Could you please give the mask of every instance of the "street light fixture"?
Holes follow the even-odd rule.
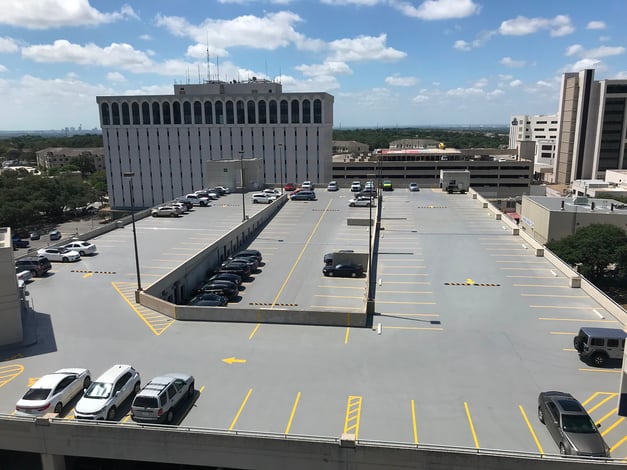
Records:
[[[239,150],[240,160],[240,177],[242,197],[242,221],[243,223],[246,219],[245,202],[245,192],[244,177],[244,173],[243,158],[244,152],[242,149],[240,152]]]
[[[137,286],[136,295],[136,303],[139,303],[139,292],[143,291],[141,284],[140,269],[138,251],[138,246],[136,234],[135,218],[134,213],[135,212],[134,197],[133,182],[134,172],[123,172],[123,177],[127,178],[129,179],[131,203],[131,216],[133,233],[134,249],[135,260],[136,270]]]

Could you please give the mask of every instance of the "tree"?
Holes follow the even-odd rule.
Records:
[[[627,235],[622,228],[609,224],[592,224],[578,230],[572,235],[561,240],[547,243],[547,248],[556,253],[559,257],[572,266],[579,266],[579,271],[593,282],[602,284],[605,279],[615,277],[625,272],[627,265]],[[609,269],[615,265],[617,269]]]

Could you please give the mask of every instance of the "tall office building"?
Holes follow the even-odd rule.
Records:
[[[206,161],[252,159],[261,160],[265,184],[307,181],[317,182],[331,180],[333,108],[334,97],[326,93],[283,93],[281,84],[254,78],[244,82],[211,81],[201,84],[174,85],[174,95],[132,96],[97,96],[102,129],[108,186],[111,207],[151,207],[202,187],[213,179]],[[134,202],[130,197],[129,185],[122,174],[127,172],[133,172]]]
[[[551,180],[550,172],[554,164],[557,138],[558,136],[558,117],[556,113],[551,115],[513,115],[510,123],[509,142],[509,149],[516,149],[520,159],[533,161],[535,166],[535,172],[547,175],[547,180]]]
[[[625,148],[627,141],[627,80],[594,80],[594,70],[588,69],[577,73],[564,73],[562,80],[558,117],[561,124],[556,149],[556,157],[554,165],[554,174],[557,183],[570,184],[575,180],[584,179],[603,179],[606,169],[626,169]]]

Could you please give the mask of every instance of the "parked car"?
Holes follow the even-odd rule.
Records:
[[[360,182],[358,181],[353,181],[350,188],[351,192],[357,192],[361,191],[362,187]]]
[[[39,255],[47,258],[51,261],[66,262],[75,262],[80,260],[80,254],[76,251],[60,247],[51,247],[49,248],[44,248],[37,251],[38,256]]]
[[[244,249],[246,250],[241,250],[232,255],[232,258],[245,257],[255,257],[260,264],[262,260],[262,254],[259,250],[253,249]]]
[[[215,190],[216,189],[220,190],[222,193],[222,195],[226,194],[230,194],[230,192],[231,192],[229,187],[221,186],[216,186]]]
[[[375,185],[374,182],[369,180],[364,184],[364,191],[376,191]]]
[[[128,398],[132,395],[138,393],[141,387],[140,380],[140,374],[131,365],[114,365],[89,385],[84,394],[75,406],[75,418],[80,419],[103,420],[113,421],[116,417],[117,411],[120,405]]]
[[[61,232],[57,230],[52,230],[54,231],[49,232],[49,240],[52,241],[56,241],[61,239],[62,237],[62,236]]]
[[[627,333],[621,329],[615,328],[585,327],[581,327],[578,333],[573,339],[574,348],[578,351],[580,358],[584,361],[598,367],[602,367],[606,365],[611,361],[618,363],[622,361]]]
[[[313,190],[313,183],[310,181],[304,181],[300,186],[302,190],[306,190],[310,191]]]
[[[330,181],[327,186],[327,191],[338,191],[339,188],[337,182],[335,181]]]
[[[190,210],[194,207],[194,203],[189,199],[186,197],[179,197],[174,200],[176,201],[174,202],[183,204],[186,206],[186,210]]]
[[[20,281],[24,283],[29,281],[32,280],[33,275],[31,271],[16,266],[16,277],[17,281]]]
[[[420,191],[419,185],[417,183],[413,182],[411,183],[409,183],[408,190],[412,192],[416,192]]]
[[[39,240],[40,238],[40,234],[37,232],[31,232],[30,235],[30,239],[33,240]]]
[[[224,296],[218,294],[210,293],[206,293],[202,292],[204,293],[200,293],[191,299],[188,303],[188,305],[193,306],[226,306],[228,303],[228,299]]]
[[[236,274],[240,276],[244,281],[250,277],[251,271],[250,267],[247,264],[238,262],[232,262],[221,265],[218,272],[228,272]]]
[[[194,193],[197,197],[201,198],[205,198],[209,201],[213,200],[217,200],[222,193],[217,190],[211,189],[206,189],[202,190],[199,190]]]
[[[74,241],[67,244],[62,247],[69,250],[73,250],[78,252],[80,256],[92,255],[97,252],[97,248],[95,244],[90,243],[86,241]]]
[[[27,248],[31,245],[30,244],[29,240],[25,239],[22,239],[18,237],[13,237],[12,240],[13,245],[14,249],[23,248]]]
[[[539,393],[538,402],[538,418],[541,423],[545,424],[551,436],[557,444],[562,455],[570,455],[596,457],[610,457],[610,449],[603,439],[598,430],[598,425],[590,417],[583,407],[571,394],[558,391],[548,391]]]
[[[179,214],[183,214],[187,212],[190,208],[185,203],[179,202],[173,202],[169,205],[177,210]]]
[[[263,193],[276,198],[280,197],[280,195],[281,195],[279,191],[273,188],[267,188],[263,190]]]
[[[316,200],[316,196],[314,192],[312,191],[305,190],[301,190],[301,191],[293,193],[290,195],[290,199],[293,200],[299,200],[312,201]]]
[[[375,206],[375,203],[373,198],[360,196],[349,200],[349,207],[366,207]]]
[[[254,193],[251,197],[252,203],[256,204],[259,203],[267,204],[271,203],[276,200],[275,196],[264,193]]]
[[[243,263],[250,267],[251,271],[252,272],[256,271],[259,267],[259,262],[255,256],[249,256],[241,255],[237,257],[229,257],[224,263],[238,262]]]
[[[372,198],[376,197],[377,193],[376,189],[374,188],[364,188],[364,190],[358,193],[357,192],[356,198]]]
[[[209,205],[209,200],[210,200],[209,196],[202,196],[195,194],[187,194],[186,197],[193,205],[197,205],[203,207],[205,207]]]
[[[53,412],[58,414],[62,413],[64,407],[85,389],[89,387],[91,383],[91,374],[89,370],[84,368],[69,368],[57,370],[53,373],[44,375],[36,381],[16,404],[15,409],[17,416],[39,416]]]
[[[207,293],[216,294],[228,298],[229,300],[239,295],[239,290],[236,284],[226,281],[215,281],[213,282],[209,282],[204,284],[198,289],[198,293]]]
[[[286,183],[284,186],[284,190],[287,191],[295,191],[297,188],[295,184],[293,183]]]
[[[154,209],[152,209],[151,213],[152,217],[177,217],[179,216],[179,212],[174,207],[170,206],[162,206]]]
[[[44,256],[30,256],[18,259],[15,264],[17,268],[20,268],[31,272],[33,276],[40,277],[45,275],[52,267],[49,259]]]
[[[359,277],[363,276],[363,266],[360,264],[337,264],[335,265],[325,265],[322,270],[323,274],[330,277],[336,276],[337,277]]]
[[[190,398],[195,394],[194,383],[194,376],[182,373],[169,373],[151,379],[139,392],[134,398],[131,407],[131,417],[134,421],[143,422],[159,422],[172,423],[174,416],[174,411],[183,403],[186,398]]]
[[[242,280],[241,276],[233,273],[225,272],[216,272],[218,273],[211,274],[207,281],[207,282],[211,282],[220,280],[224,280],[232,282],[238,286],[241,284]]]
[[[382,190],[385,191],[393,191],[393,186],[392,181],[388,180],[384,180],[382,184]]]

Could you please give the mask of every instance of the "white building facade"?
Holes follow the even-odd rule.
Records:
[[[555,156],[555,143],[558,137],[558,118],[556,114],[551,115],[513,115],[510,123],[509,144],[509,149],[518,149],[520,157],[525,159],[532,160],[537,164],[552,164]]]
[[[326,93],[283,93],[281,84],[255,78],[246,82],[229,82],[213,81],[201,84],[174,85],[174,95],[132,96],[97,96],[102,130],[110,205],[115,208],[150,207],[201,188],[214,177],[204,174],[210,166],[202,164],[208,161],[258,158],[263,161],[264,184],[276,185],[281,182],[300,182],[308,179],[316,183],[331,179],[332,156],[333,96]],[[123,174],[133,172],[134,201],[130,196],[129,183]]]

